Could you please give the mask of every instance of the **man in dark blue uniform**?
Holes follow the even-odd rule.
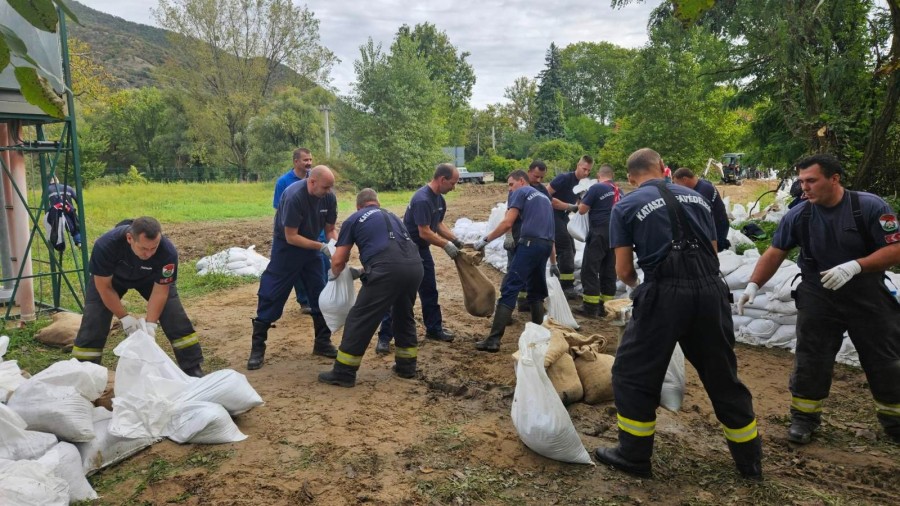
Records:
[[[356,243],[364,270],[362,277],[363,285],[347,317],[339,350],[332,370],[319,374],[319,381],[346,387],[354,386],[361,360],[383,315],[390,310],[394,336],[396,340],[394,373],[403,378],[415,378],[417,365],[417,341],[413,307],[424,272],[423,265],[418,250],[402,222],[390,212],[381,209],[375,190],[365,188],[357,196],[357,211],[342,224],[329,277],[334,280],[346,266],[352,246]]]
[[[673,175],[675,184],[692,189],[703,196],[710,205],[714,224],[716,231],[716,235],[718,251],[720,252],[730,248],[730,242],[727,238],[730,225],[724,203],[720,195],[714,185],[707,180],[698,178],[689,168],[683,167],[676,170]]]
[[[891,441],[900,442],[900,306],[884,284],[885,270],[900,263],[900,235],[896,214],[884,200],[872,194],[846,190],[841,186],[843,171],[837,159],[830,155],[821,154],[808,157],[797,164],[802,189],[807,198],[788,212],[778,225],[771,246],[760,258],[738,305],[739,311],[773,275],[792,249],[799,246],[802,281],[796,289],[795,298],[798,311],[796,353],[789,387],[792,396],[790,410],[792,422],[788,432],[788,440],[801,444],[810,442],[813,432],[819,427],[824,402],[829,393],[835,357],[841,347],[845,330],[855,346],[875,401],[877,417]]]
[[[121,301],[122,296],[130,289],[134,289],[147,301],[146,326],[147,332],[154,336],[159,324],[172,345],[177,363],[190,376],[201,377],[203,357],[198,337],[180,301],[175,283],[177,279],[178,256],[174,245],[162,235],[160,222],[150,216],[121,222],[117,227],[98,238],[94,245],[90,261],[91,274],[87,284],[82,321],[72,351],[73,358],[100,364],[113,314],[119,319],[126,334],[130,335],[140,327],[138,319],[128,314]]]
[[[545,274],[545,268],[553,250],[554,225],[552,207],[547,196],[530,185],[528,176],[523,170],[516,170],[509,175],[508,182],[511,194],[506,215],[498,226],[475,244],[475,250],[483,250],[487,243],[505,234],[520,217],[522,222],[516,253],[501,285],[501,294],[498,300],[490,332],[487,338],[474,344],[478,351],[499,352],[500,342],[506,327],[511,319],[518,292],[526,290],[531,312],[531,322],[538,324],[543,323],[544,311],[543,301],[548,295]],[[558,271],[554,266],[550,268],[558,275]]]
[[[330,257],[330,251],[326,243],[317,241],[319,231],[324,228],[327,239],[336,239],[335,223],[337,218],[336,196],[330,191],[334,184],[334,175],[326,166],[318,166],[312,169],[308,178],[287,188],[284,192],[274,222],[272,252],[270,262],[261,277],[258,293],[257,317],[252,320],[253,330],[251,352],[247,365],[248,370],[259,369],[263,364],[268,330],[283,314],[284,305],[298,278],[302,279],[308,292],[315,335],[313,354],[333,358],[338,354],[331,341],[331,334],[319,309],[318,300],[326,281],[322,277],[322,255]]]
[[[550,199],[550,195],[546,187],[542,182],[547,170],[546,164],[542,160],[536,159],[531,163],[527,172],[530,186],[542,193]],[[522,219],[520,215],[513,225],[511,230],[506,235],[504,246],[507,251],[507,255],[508,259],[507,266],[511,265],[521,234]],[[528,292],[522,291],[518,294],[517,303],[517,308],[519,312],[529,313],[531,310],[526,296]]]
[[[594,160],[589,156],[585,155],[578,162],[574,171],[561,174],[555,177],[549,184],[548,191],[552,199],[555,219],[555,244],[560,272],[560,283],[568,299],[575,299],[578,295],[574,288],[575,248],[574,240],[568,232],[568,213],[578,212],[577,197],[572,191],[582,179],[588,177]]]
[[[676,343],[680,344],[686,358],[695,368],[709,396],[740,474],[747,479],[762,480],[761,447],[750,392],[737,378],[733,327],[727,287],[720,278],[714,231],[709,205],[704,198],[692,190],[663,182],[664,164],[658,153],[645,147],[632,154],[627,163],[629,183],[640,187],[613,206],[610,228],[611,246],[615,249],[617,276],[633,289],[633,318],[628,324],[617,351],[612,373],[619,432],[619,445],[614,448],[599,448],[593,453],[598,460],[626,472],[641,476],[650,476],[657,407],[664,378]],[[633,263],[633,252],[637,252],[638,262],[644,273],[644,282],[640,285]]]
[[[619,187],[613,182],[614,169],[605,163],[598,171],[598,183],[594,184],[588,189],[579,206],[579,214],[589,213],[589,232],[585,242],[581,271],[581,280],[583,291],[583,306],[575,311],[590,318],[602,317],[606,315],[604,303],[614,298],[616,290],[615,257],[609,245],[609,229],[610,217],[613,206],[620,198]]]

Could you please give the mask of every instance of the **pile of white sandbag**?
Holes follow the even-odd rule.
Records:
[[[233,247],[215,254],[201,258],[195,265],[199,275],[205,275],[211,273],[219,273],[237,276],[254,276],[259,277],[268,265],[269,259],[261,255],[255,251],[255,244],[247,248]]]

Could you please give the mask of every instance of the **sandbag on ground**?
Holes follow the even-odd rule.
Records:
[[[612,378],[612,366],[614,362],[614,356],[603,354],[599,345],[595,344],[580,347],[573,350],[576,356],[574,363],[583,388],[584,394],[583,402],[590,405],[598,404],[613,399]]]
[[[202,401],[211,402],[222,405],[231,415],[238,415],[263,404],[263,400],[250,384],[245,375],[230,369],[226,369],[213,372],[192,383],[176,402],[176,406],[183,402]]]
[[[37,332],[34,337],[34,339],[44,344],[65,349],[71,349],[74,343],[75,338],[81,323],[82,316],[78,314],[63,311],[52,315],[53,323]]]
[[[547,369],[547,375],[565,406],[582,400],[584,396],[584,391],[572,356],[568,353],[564,353],[554,362]]]

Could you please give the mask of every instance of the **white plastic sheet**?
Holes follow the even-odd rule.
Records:
[[[549,330],[541,326],[528,322],[519,340],[519,357],[516,367],[516,386],[511,411],[511,419],[522,442],[538,454],[555,460],[580,464],[593,464],[576,431],[569,415],[545,371],[543,365],[551,334]]]
[[[332,332],[335,332],[343,326],[350,310],[353,306],[356,300],[356,293],[351,273],[349,268],[345,268],[338,276],[337,278],[328,282],[321,292],[319,298],[319,307],[325,320],[327,325]]]

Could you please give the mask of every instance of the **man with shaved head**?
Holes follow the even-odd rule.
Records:
[[[322,256],[330,257],[330,251],[326,243],[317,240],[320,231],[324,228],[326,239],[336,239],[337,204],[335,195],[331,191],[335,181],[334,175],[328,167],[320,165],[311,170],[308,178],[289,186],[283,193],[275,216],[271,259],[259,282],[257,316],[252,321],[253,328],[251,353],[247,365],[248,369],[259,369],[263,364],[268,330],[282,315],[285,303],[298,278],[302,280],[308,292],[310,306],[315,332],[314,354],[334,359],[338,352],[331,342],[331,334],[319,309],[318,300],[325,283],[322,274]]]
[[[715,245],[716,234],[708,202],[698,193],[688,188],[665,182],[663,172],[665,166],[659,154],[651,149],[645,148],[632,153],[627,162],[628,181],[637,188],[613,207],[610,222],[610,245],[615,251],[617,276],[633,290],[633,317],[621,338],[612,370],[613,388],[618,420],[618,447],[599,447],[594,453],[597,460],[629,473],[645,477],[650,476],[657,410],[664,378],[676,344],[680,344],[686,358],[695,368],[707,392],[740,475],[749,480],[762,480],[761,447],[750,392],[737,377],[733,327],[727,287],[720,277]],[[637,252],[637,261],[644,273],[644,281],[640,285],[633,262],[633,252]]]

